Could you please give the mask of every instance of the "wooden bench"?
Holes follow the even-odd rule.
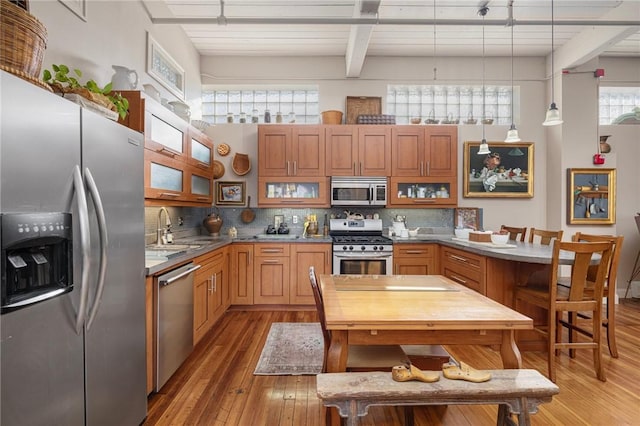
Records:
[[[363,372],[325,373],[317,375],[317,394],[325,406],[337,408],[341,417],[346,418],[348,426],[358,425],[358,418],[367,415],[369,406],[438,405],[499,405],[497,425],[516,425],[510,415],[517,414],[519,426],[530,425],[530,413],[536,413],[539,403],[551,402],[553,395],[559,394],[559,388],[536,370],[526,369],[507,369],[503,370],[490,370],[492,379],[483,383],[474,383],[461,380],[450,380],[441,375],[440,380],[433,383],[425,383],[416,381],[404,382],[397,382],[392,379],[390,372]]]

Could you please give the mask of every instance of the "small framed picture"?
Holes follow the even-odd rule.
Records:
[[[228,182],[218,181],[216,184],[216,205],[229,205],[244,206],[245,202],[245,182]]]
[[[455,228],[464,228],[476,230],[481,230],[482,223],[481,218],[481,212],[479,208],[456,208],[455,211],[454,221]]]
[[[568,182],[567,187],[569,193],[567,197],[567,224],[611,225],[616,223],[616,169],[585,168],[568,168]]]
[[[464,142],[463,197],[492,198],[533,198],[534,168],[534,143],[517,143],[489,142],[490,154],[478,154],[480,142],[471,142]]]

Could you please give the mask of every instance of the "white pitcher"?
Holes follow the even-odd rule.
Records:
[[[111,79],[112,85],[112,90],[135,90],[138,84],[138,75],[136,71],[127,68],[122,66],[111,65],[115,72]]]

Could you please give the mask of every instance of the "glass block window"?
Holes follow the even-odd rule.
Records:
[[[633,113],[633,109],[640,106],[640,87],[606,87],[600,86],[599,91],[599,124],[603,125],[614,124],[617,118],[624,114]]]
[[[472,124],[475,119],[477,124],[481,124],[483,104],[482,86],[460,85],[388,85],[386,102],[387,114],[395,115],[397,124],[408,124],[412,118],[421,118],[424,123],[428,119],[446,123],[466,123]],[[501,124],[508,125],[512,123],[511,110],[511,105],[513,101],[511,86],[492,86],[485,86],[484,100],[485,118],[493,120],[493,124]],[[518,88],[514,88],[517,94]]]
[[[281,113],[282,123],[320,123],[319,100],[318,87],[303,87],[282,89],[274,88],[244,88],[238,89],[228,88],[204,89],[202,96],[202,110],[203,120],[213,124],[230,122],[239,123],[243,120],[247,123],[264,123],[265,110],[269,110],[271,118],[271,123],[277,123],[277,113]]]

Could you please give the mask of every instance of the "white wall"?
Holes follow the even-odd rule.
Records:
[[[150,31],[153,37],[185,71],[186,101],[193,107],[195,115],[200,116],[199,110],[201,89],[200,74],[200,59],[199,55],[180,27],[174,26],[153,27],[140,1],[87,1],[87,22],[81,20],[60,2],[54,0],[30,1],[30,12],[47,27],[48,41],[42,69],[51,69],[51,64],[65,64],[72,68],[79,68],[83,73],[82,82],[92,78],[101,86],[107,85],[114,73],[111,65],[120,65],[137,71],[140,80],[138,89],[142,91],[142,84],[149,83],[154,85],[169,101],[178,99],[146,72],[147,31]]]

